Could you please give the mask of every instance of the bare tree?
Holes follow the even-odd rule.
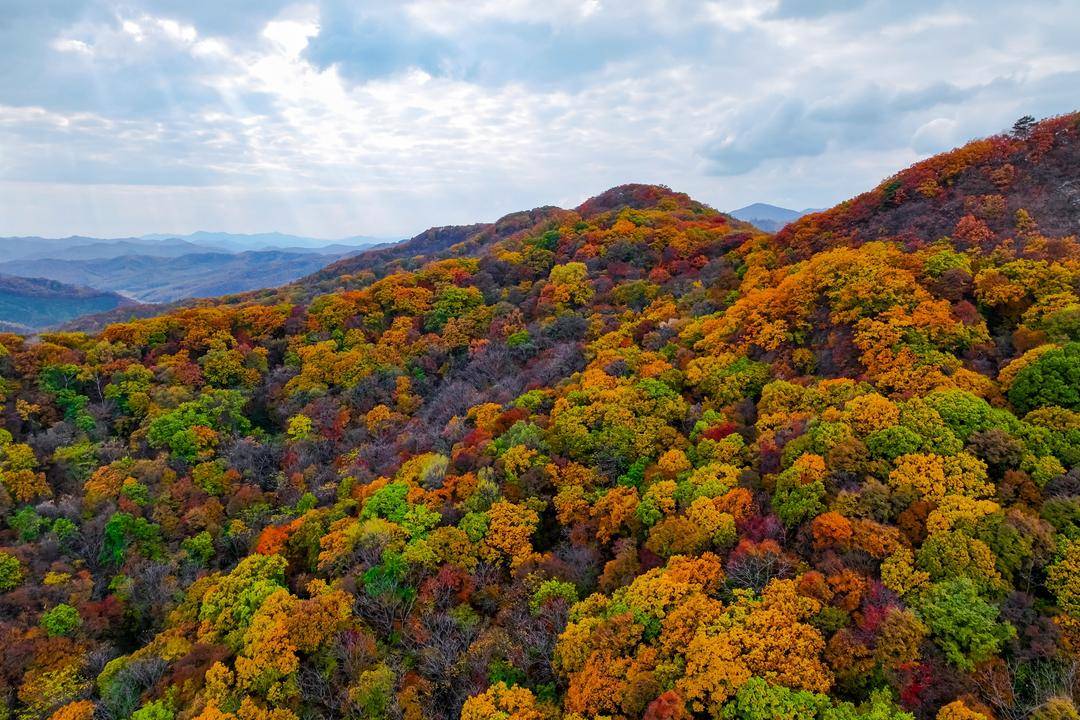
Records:
[[[1023,720],[1053,697],[1071,697],[1076,683],[1080,661],[1072,659],[1032,660],[1026,661],[1013,658],[984,664],[973,674],[973,681],[983,699],[1005,720]]]

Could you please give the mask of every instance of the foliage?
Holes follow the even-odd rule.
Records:
[[[1077,382],[1080,245],[1062,192],[1080,161],[1080,122],[1074,114],[1037,123],[919,162],[860,196],[768,235],[660,186],[622,185],[571,210],[541,208],[475,227],[433,229],[411,241],[350,257],[288,287],[197,303],[86,332],[45,332],[32,341],[0,333],[0,613],[7,651],[0,659],[0,706],[16,720],[116,718],[143,720],[294,720],[317,717],[554,720],[696,719],[956,720],[1076,717],[1069,682],[1080,648],[1080,428]]]
[[[919,600],[918,611],[950,661],[959,667],[970,670],[977,664],[995,655],[1000,648],[1002,643],[1016,635],[1013,626],[997,622],[998,610],[981,598],[974,582],[966,577],[941,581],[931,586]]]
[[[82,624],[82,620],[77,610],[69,604],[61,603],[42,614],[40,622],[42,627],[49,637],[68,636],[75,632]]]
[[[0,592],[5,592],[18,586],[22,581],[24,577],[24,571],[21,563],[16,557],[8,553],[0,553]]]
[[[1021,369],[1014,378],[1008,391],[1009,400],[1022,412],[1049,405],[1062,407],[1071,410],[1080,410],[1080,343],[1073,342],[1059,348],[1050,350],[1042,354],[1035,360]]]

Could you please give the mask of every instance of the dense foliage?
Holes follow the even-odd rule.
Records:
[[[1044,236],[1040,214],[1080,145],[1080,117],[1074,114],[977,143],[902,173],[860,213],[891,213],[914,195],[953,213],[949,234],[872,239],[837,231],[851,204],[769,236],[665,188],[624,185],[569,211],[546,207],[487,226],[429,231],[412,246],[373,252],[291,287],[108,326],[99,334],[51,333],[35,340],[0,335],[0,512],[0,635],[0,718],[199,720],[330,718],[869,720],[1075,719],[1080,605],[1080,245],[1072,235]],[[1047,177],[1030,209],[1007,180]],[[983,179],[1002,191],[955,197]]]

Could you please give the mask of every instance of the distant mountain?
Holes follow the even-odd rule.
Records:
[[[116,293],[99,291],[91,288],[71,285],[44,278],[34,278],[0,275],[0,326],[26,331],[30,331],[65,322],[81,315],[103,312],[126,306],[136,306],[133,301]]]
[[[72,253],[85,252],[84,248],[97,247],[101,252],[97,254],[91,252],[82,256],[115,256],[130,251],[135,247],[149,248],[157,244],[134,238],[105,239],[79,236],[72,236],[64,238],[45,238],[34,236],[0,237],[0,261],[38,257],[71,257]]]
[[[79,260],[121,257],[127,255],[145,255],[159,257],[174,257],[193,252],[221,252],[234,253],[258,250],[283,250],[299,253],[337,254],[350,252],[398,240],[360,235],[330,240],[276,233],[234,234],[202,231],[186,235],[153,234],[140,237],[104,238],[73,236],[64,238],[20,237],[0,237],[0,262],[23,259],[42,259]]]
[[[372,276],[381,278],[401,270],[411,270],[435,259],[476,255],[493,245],[544,222],[553,222],[577,212],[593,214],[628,208],[652,207],[660,198],[671,197],[690,203],[689,197],[659,186],[632,184],[615,187],[589,200],[573,211],[549,206],[511,213],[493,222],[459,226],[432,227],[407,240],[380,244],[334,262],[280,289],[271,289],[268,284],[257,290],[230,301],[273,303],[284,291],[300,300],[340,289],[363,285]],[[121,322],[131,317],[149,317],[180,309],[212,304],[214,300],[187,299],[162,305],[143,305],[132,310],[105,312],[79,318],[62,328],[75,331],[97,332],[110,323]]]
[[[18,260],[0,263],[0,272],[51,278],[66,283],[89,286],[120,293],[147,303],[171,302],[179,299],[230,294],[284,284],[322,268],[327,262],[344,257],[347,253],[340,250],[333,253],[266,250],[232,254],[218,251],[191,253],[169,258],[167,263],[152,255],[128,255],[110,258],[96,258],[84,260],[46,259]]]
[[[754,203],[730,212],[731,216],[752,224],[759,228],[768,232],[775,232],[787,224],[809,213],[814,212],[813,208],[799,211],[763,203]]]
[[[392,242],[395,238],[383,238],[358,235],[336,239],[323,239],[285,234],[277,232],[242,234],[219,232],[198,231],[190,234],[153,234],[145,235],[140,239],[152,241],[181,240],[205,246],[229,250],[233,252],[250,250],[273,249],[299,249],[318,250],[331,245],[346,246],[353,248],[370,246],[386,242]]]
[[[382,237],[352,236],[334,241],[279,233],[237,234],[210,232],[197,232],[183,236],[163,234],[111,239],[77,236],[62,238],[19,237],[0,238],[0,272],[22,277],[47,278],[58,282],[93,288],[106,294],[116,293],[148,303],[170,302],[182,299],[235,293],[284,284],[322,268],[327,264],[369,248],[388,243]],[[107,303],[89,306],[80,302],[61,321],[88,312],[99,312],[113,308]],[[38,327],[40,323],[22,323],[26,327]]]
[[[383,242],[373,245],[352,245],[340,242],[328,245],[316,247],[306,247],[288,246],[277,248],[265,248],[266,251],[275,250],[273,251],[320,255],[324,256],[333,255],[345,255],[354,254],[376,248],[379,248],[394,244],[395,242]]]
[[[154,242],[150,241],[122,239],[118,240],[105,240],[62,247],[53,246],[44,248],[19,258],[25,260],[33,260],[55,258],[61,258],[67,260],[88,260],[114,258],[130,255],[145,255],[162,258],[179,256],[192,253],[218,251],[213,247],[176,239],[169,241]]]

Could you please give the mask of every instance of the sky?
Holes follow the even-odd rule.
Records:
[[[115,237],[193,231],[282,232],[330,238],[358,235],[406,237],[430,226],[493,220],[508,212],[549,204],[572,207],[614,185],[630,182],[663,183],[725,211],[759,200],[794,208],[831,206],[930,154],[1006,129],[1021,115],[1048,116],[1080,108],[1080,4],[1074,0],[715,0],[316,0],[0,0],[0,235]]]

